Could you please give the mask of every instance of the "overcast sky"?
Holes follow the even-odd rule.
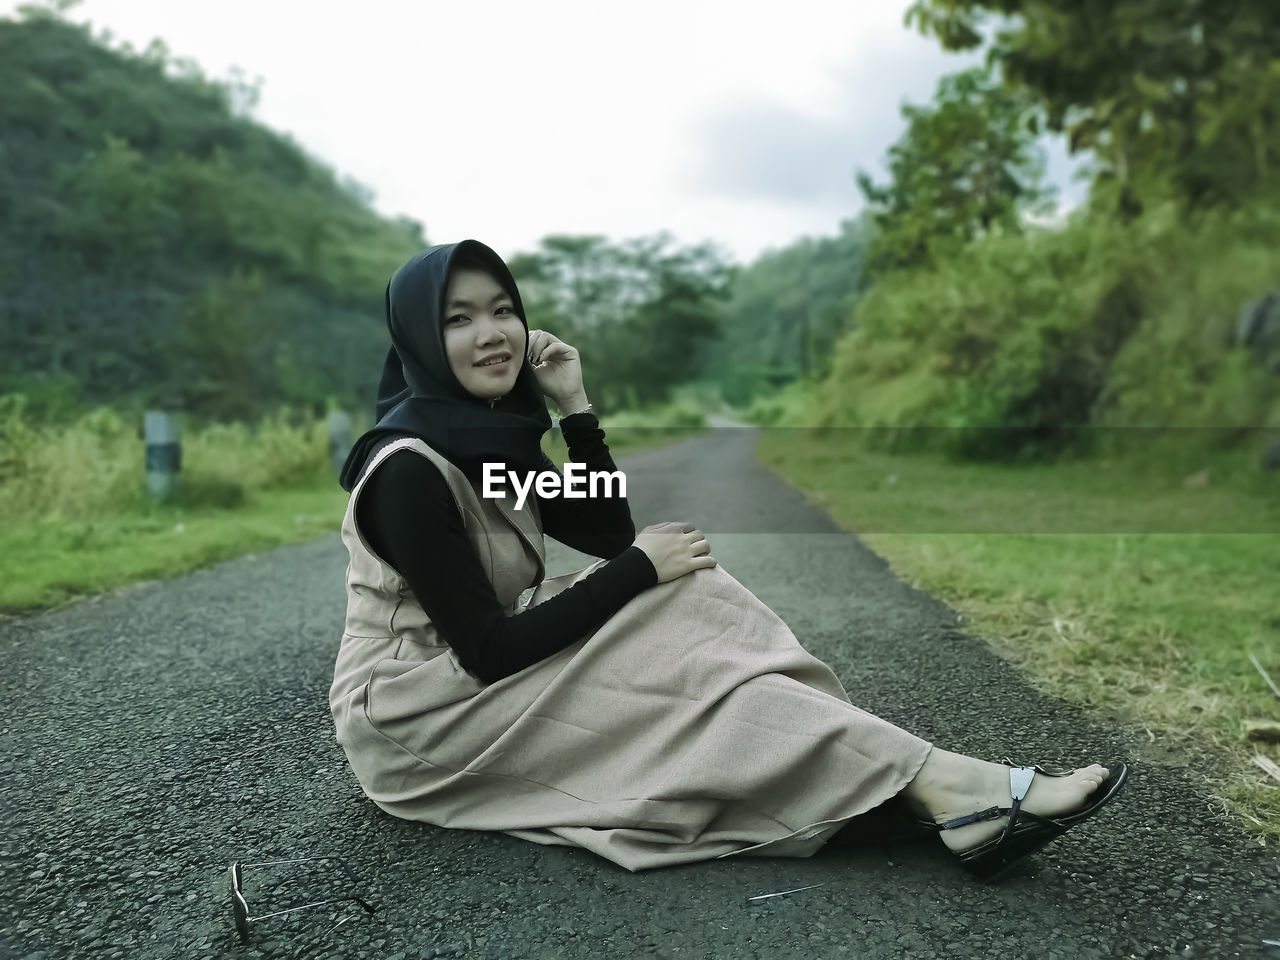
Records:
[[[470,4],[456,0],[367,0],[349,5],[292,0],[85,0],[68,15],[140,48],[161,37],[173,55],[193,59],[212,78],[225,78],[234,67],[262,84],[256,119],[292,137],[331,167],[371,188],[378,211],[421,220],[431,243],[479,238],[505,256],[535,248],[540,238],[551,233],[598,233],[621,239],[669,230],[682,245],[712,240],[740,263],[804,236],[831,235],[862,206],[852,175],[861,167],[882,180],[885,149],[903,132],[900,103],[929,101],[938,77],[977,62],[977,57],[949,54],[901,24],[909,0],[795,0],[754,9],[740,0],[647,0],[642,5],[580,0],[523,0]],[[1082,196],[1060,146],[1050,145],[1050,175],[1067,207]],[[11,14],[19,4],[0,0],[0,13]]]

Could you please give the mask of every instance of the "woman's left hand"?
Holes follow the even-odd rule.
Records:
[[[558,403],[583,392],[583,386],[580,356],[576,348],[545,331],[537,329],[529,332],[527,351],[527,359],[542,391]]]

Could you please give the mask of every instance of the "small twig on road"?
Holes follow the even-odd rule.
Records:
[[[1255,667],[1264,679],[1278,700],[1280,698],[1280,689],[1267,673],[1253,653],[1249,653],[1249,658]]]
[[[794,893],[816,888],[824,885],[828,882],[824,882],[784,891],[754,896],[746,898],[749,901],[760,901],[776,897],[786,896]]]

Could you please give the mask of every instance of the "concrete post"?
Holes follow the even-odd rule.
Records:
[[[180,423],[177,415],[160,411],[146,411],[145,416],[145,457],[147,489],[151,497],[161,500],[171,500],[177,497],[181,464]]]
[[[329,444],[332,468],[335,475],[340,475],[353,443],[351,418],[349,414],[340,410],[334,410],[327,415],[327,422],[329,433]]]

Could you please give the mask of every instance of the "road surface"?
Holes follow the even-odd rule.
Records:
[[[747,859],[631,874],[583,850],[543,847],[502,835],[445,830],[392,819],[364,799],[334,739],[325,699],[342,624],[345,554],[337,535],[107,595],[52,613],[0,623],[4,663],[0,803],[4,825],[0,957],[41,958],[355,957],[388,960],[431,958],[718,957],[907,958],[1280,957],[1262,941],[1280,938],[1280,870],[1275,853],[1243,835],[1195,781],[1147,756],[1147,735],[1038,694],[979,640],[967,636],[948,607],[897,580],[885,563],[753,460],[754,429],[722,427],[670,447],[621,458],[638,527],[663,520],[691,520],[709,534],[715,557],[789,624],[803,643],[834,667],[855,703],[949,749],[996,759],[1132,762],[1132,781],[1114,807],[1052,845],[995,886],[973,882],[935,839],[896,839],[874,821],[808,860]],[[251,946],[240,947],[231,924],[226,870],[232,861],[258,861],[337,854],[354,863],[375,916],[344,903],[256,922]],[[346,888],[323,863],[245,870],[259,911],[293,905],[287,898]],[[550,541],[549,575],[583,566],[587,559]],[[821,883],[820,887],[762,901],[746,898]]]

